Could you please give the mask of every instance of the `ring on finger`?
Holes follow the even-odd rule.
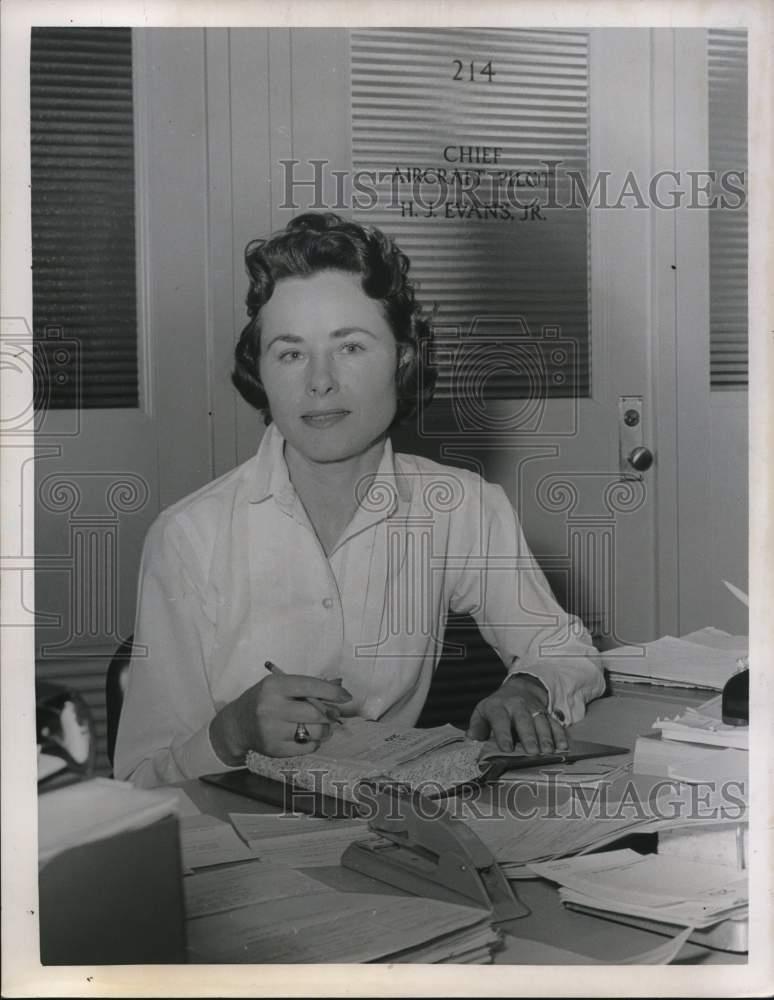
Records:
[[[299,744],[305,744],[309,742],[311,738],[308,730],[304,723],[299,722],[296,727],[294,737],[294,741]]]
[[[537,710],[530,713],[533,719],[539,716],[541,716],[545,714],[545,710]]]

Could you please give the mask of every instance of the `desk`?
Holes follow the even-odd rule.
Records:
[[[506,936],[506,947],[495,955],[496,964],[514,964],[508,956],[508,935],[554,944],[603,960],[613,960],[648,950],[666,939],[662,936],[606,920],[568,910],[560,903],[556,887],[542,880],[516,882],[517,893],[531,911],[529,916],[500,925]],[[621,685],[614,693],[591,704],[585,719],[571,728],[578,738],[631,747],[637,734],[647,732],[657,716],[674,715],[688,704],[696,705],[707,699],[708,692],[649,687],[642,685]],[[196,781],[188,781],[180,785],[202,812],[226,820],[229,812],[275,813],[275,807]],[[349,870],[337,867],[308,869],[306,873],[341,891],[388,893],[399,891]],[[715,951],[688,944],[681,953],[679,963],[724,964],[744,964],[747,956]],[[654,779],[645,778],[642,786],[644,793]]]

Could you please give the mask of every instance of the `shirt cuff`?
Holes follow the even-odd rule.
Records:
[[[178,770],[187,778],[197,778],[204,774],[219,773],[241,769],[245,766],[244,762],[237,765],[228,765],[219,758],[212,745],[209,733],[211,724],[207,723],[182,744],[170,747],[170,753]]]
[[[598,663],[589,655],[564,662],[544,662],[537,667],[532,665],[520,666],[517,661],[509,672],[508,677],[520,674],[526,674],[540,681],[548,693],[547,713],[566,726],[578,721],[584,717],[587,703],[604,693],[605,686],[604,675]]]
[[[555,709],[553,703],[553,696],[551,688],[543,677],[530,670],[518,668],[512,670],[508,675],[505,680],[506,681],[513,677],[521,675],[529,676],[537,680],[545,690],[547,694],[547,704],[546,713],[556,719],[561,723],[564,723],[565,715],[561,708]]]

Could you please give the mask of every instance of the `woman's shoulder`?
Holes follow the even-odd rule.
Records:
[[[250,472],[254,458],[247,461],[206,484],[162,510],[153,523],[148,534],[148,540],[160,544],[167,541],[179,547],[182,541],[199,549],[212,547],[225,521],[232,521],[235,508],[239,506],[241,500],[246,501],[249,494]]]
[[[450,511],[471,505],[487,506],[506,496],[500,486],[490,482],[477,470],[444,464],[420,455],[405,453],[395,453],[395,463],[396,473],[409,483],[413,498],[415,494],[414,486],[418,485],[425,499],[432,499],[433,508]]]

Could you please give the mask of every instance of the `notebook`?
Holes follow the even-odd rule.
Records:
[[[567,763],[583,759],[628,753],[626,748],[571,739],[568,750],[545,754],[529,755],[519,745],[510,753],[503,753],[492,743],[482,743],[467,739],[462,731],[449,725],[423,730],[416,729],[400,730],[390,724],[351,718],[316,753],[276,759],[253,751],[247,755],[247,770],[204,776],[202,780],[281,807],[290,812],[310,812],[314,815],[334,817],[358,815],[358,785],[362,782],[380,787],[387,785],[405,792],[418,793],[433,798],[444,798],[471,786],[494,780],[509,770]]]

